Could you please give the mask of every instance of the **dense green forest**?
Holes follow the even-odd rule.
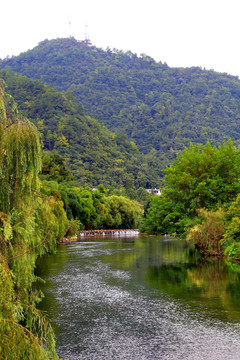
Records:
[[[18,106],[19,111],[36,125],[41,133],[42,142],[45,150],[55,150],[64,157],[69,167],[81,186],[87,185],[92,186],[96,186],[102,183],[106,186],[123,187],[127,189],[130,196],[136,198],[135,189],[156,187],[160,183],[161,173],[161,167],[166,164],[163,160],[158,162],[154,152],[147,155],[141,154],[134,142],[128,140],[126,134],[121,133],[115,134],[110,131],[96,120],[84,114],[82,106],[76,103],[71,92],[62,93],[48,86],[43,85],[39,80],[31,80],[26,77],[19,76],[12,72],[1,70],[0,76],[6,83],[8,93],[13,96]]]
[[[61,91],[71,90],[79,104],[83,105],[85,113],[104,123],[112,131],[125,133],[129,139],[135,142],[141,152],[148,153],[153,149],[157,151],[153,155],[158,155],[164,169],[166,163],[165,159],[172,159],[173,152],[181,150],[191,142],[205,144],[208,140],[213,144],[218,144],[230,138],[239,145],[240,133],[240,82],[237,77],[197,68],[172,68],[145,55],[138,56],[130,51],[125,53],[114,49],[105,51],[78,41],[73,38],[66,39],[46,40],[33,49],[14,57],[2,60],[0,64],[1,68],[10,69],[18,73],[41,81],[52,86]]]

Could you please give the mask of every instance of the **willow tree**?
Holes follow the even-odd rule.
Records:
[[[18,113],[13,99],[5,93],[3,82],[0,82],[0,215],[0,353],[3,359],[42,359],[57,358],[54,349],[54,339],[53,332],[49,323],[36,308],[36,304],[40,301],[42,294],[33,286],[37,280],[34,274],[35,261],[38,256],[48,250],[55,242],[57,238],[63,236],[67,225],[67,219],[61,202],[53,198],[49,198],[41,194],[38,174],[41,169],[41,149],[38,134],[34,125],[22,118]]]

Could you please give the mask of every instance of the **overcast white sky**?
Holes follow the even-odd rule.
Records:
[[[104,49],[108,47],[126,51],[130,50],[139,55],[143,52],[158,61],[166,62],[170,66],[185,67],[196,66],[240,76],[240,48],[239,44],[240,26],[240,0],[87,0],[5,0],[1,5],[0,36],[1,40],[0,53],[0,58],[17,54],[35,47],[41,40],[73,36],[80,41],[85,38],[86,24],[93,45]]]

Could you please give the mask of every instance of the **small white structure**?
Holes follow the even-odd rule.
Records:
[[[146,189],[146,190],[149,194],[153,193],[155,195],[160,196],[161,194],[161,190],[159,189],[153,188],[155,189]]]

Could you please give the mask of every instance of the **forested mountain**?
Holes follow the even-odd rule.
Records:
[[[163,158],[171,156],[172,152],[180,150],[191,141],[195,143],[204,143],[208,140],[213,144],[217,144],[230,137],[238,145],[240,137],[240,82],[237,77],[197,68],[171,68],[145,55],[139,57],[129,51],[125,53],[114,49],[105,51],[78,41],[73,38],[66,39],[46,40],[33,49],[14,57],[0,61],[0,68],[10,69],[18,73],[54,86],[58,90],[71,90],[77,100],[84,108],[85,113],[104,123],[111,131],[126,133],[129,139],[135,141],[141,151],[147,153],[153,149],[159,150],[159,156]]]
[[[151,187],[156,186],[159,182],[159,167],[155,167],[151,154],[146,156],[141,154],[134,142],[130,142],[125,134],[114,134],[96,120],[84,115],[83,108],[72,100],[72,96],[71,92],[61,93],[51,87],[44,85],[38,80],[33,80],[2,69],[0,76],[5,82],[7,86],[7,92],[14,97],[20,113],[32,121],[38,128],[41,134],[44,147],[45,150],[56,150],[59,154],[63,155],[80,185],[86,185],[95,186],[102,183],[109,187],[111,185],[119,187],[123,186],[128,188]]]

